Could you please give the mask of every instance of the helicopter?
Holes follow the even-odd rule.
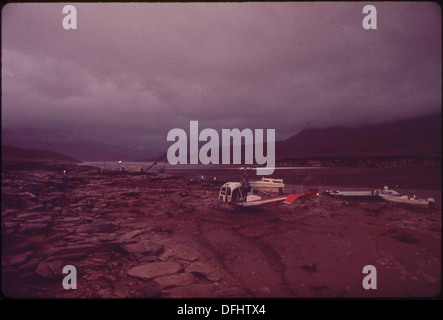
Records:
[[[282,202],[285,204],[291,204],[300,197],[307,195],[317,194],[317,190],[311,190],[304,192],[288,194],[281,194],[281,189],[279,195],[273,195],[254,186],[248,179],[246,172],[249,168],[239,168],[244,170],[242,182],[228,182],[222,185],[219,192],[218,199],[227,206],[232,205],[242,207],[252,207],[266,205],[266,204]],[[264,194],[262,196],[258,194]]]

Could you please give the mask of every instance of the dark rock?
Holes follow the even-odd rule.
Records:
[[[56,247],[52,248],[49,252],[49,256],[47,259],[48,261],[52,260],[69,259],[77,259],[86,256],[87,254],[101,252],[105,252],[109,251],[113,249],[113,245],[95,244],[85,244],[81,245],[76,245],[61,247]]]
[[[38,265],[40,261],[38,258],[35,258],[31,259],[25,263],[19,266],[18,269],[20,272],[24,272],[35,271],[38,266]]]
[[[79,226],[76,230],[77,233],[89,233],[98,232],[106,230],[112,230],[116,227],[113,223],[106,221],[102,219],[95,219],[90,223]]]
[[[62,220],[65,220],[63,221],[67,223],[74,222],[78,222],[82,220],[82,218],[80,217],[66,217]]]
[[[20,220],[24,220],[29,221],[30,218],[37,217],[41,217],[42,215],[42,213],[40,212],[35,213],[23,212],[18,214],[17,215],[17,219]]]
[[[22,226],[23,227],[23,231],[27,232],[44,231],[48,229],[49,227],[49,225],[44,223],[30,223]]]
[[[117,237],[117,233],[112,233],[108,234],[105,233],[101,234],[95,234],[98,236],[98,240],[104,242],[114,241]]]
[[[121,196],[133,197],[141,195],[140,194],[139,192],[129,191],[131,192],[127,192],[121,193]]]
[[[302,267],[302,269],[306,271],[311,273],[319,271],[317,269],[317,264],[304,264]]]
[[[129,241],[136,236],[142,233],[147,231],[148,230],[140,229],[138,230],[133,230],[124,234],[119,238],[119,242],[124,243]]]
[[[9,209],[2,212],[2,216],[5,217],[15,216],[19,211],[20,210],[14,209]]]
[[[65,261],[59,260],[55,260],[57,261],[41,261],[38,265],[36,272],[39,275],[45,278],[55,278],[63,276],[63,270],[64,266],[68,265],[71,263]]]
[[[32,254],[31,250],[26,252],[15,255],[14,256],[10,258],[9,263],[11,265],[16,265],[25,263]]]
[[[45,205],[43,204],[38,204],[40,205],[36,205],[30,208],[27,209],[32,212],[39,211],[43,211],[45,209]]]
[[[102,278],[106,281],[112,284],[112,283],[116,281],[116,277],[112,275],[103,275]]]
[[[6,229],[15,228],[19,225],[18,222],[5,222],[4,224],[3,222],[3,227]]]
[[[32,224],[39,223],[43,223],[48,222],[52,220],[52,217],[50,216],[42,216],[44,217],[40,217],[35,219],[29,220],[29,223],[34,223]]]
[[[146,298],[161,298],[162,294],[160,290],[156,289],[148,286],[143,288],[143,296]]]
[[[203,275],[207,280],[214,281],[214,282],[219,281],[222,277],[222,275],[213,267],[207,264],[200,262],[193,262],[186,270],[186,272]]]

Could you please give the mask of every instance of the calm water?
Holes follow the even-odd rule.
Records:
[[[173,171],[183,171],[192,170],[202,171],[225,170],[229,170],[240,171],[246,166],[242,165],[197,165],[172,165],[168,163],[163,162],[159,162],[150,168],[153,172],[163,169]],[[154,162],[143,162],[123,161],[120,163],[116,161],[111,162],[85,162],[81,163],[81,165],[97,167],[102,169],[109,170],[118,170],[122,167],[130,172],[132,172],[134,168],[140,167],[146,169],[151,166]],[[280,168],[276,168],[276,171],[285,170],[312,170],[321,169],[321,167],[282,167]],[[252,168],[247,167],[251,173],[256,171]]]
[[[337,188],[343,190],[370,190],[387,186],[403,194],[414,195],[424,198],[432,197],[441,205],[441,168],[371,168],[299,167],[285,167],[276,169],[270,177],[284,179],[287,192],[299,192],[313,188],[323,191],[328,188]],[[161,172],[196,179],[216,180],[221,182],[234,181],[241,181],[244,170],[239,170],[243,166],[223,165],[172,165],[162,162],[151,167],[148,172],[156,173]],[[146,169],[154,162],[129,162],[114,162],[86,162],[82,164],[108,170],[118,170],[122,165],[126,171],[132,172],[134,168],[139,167]],[[247,170],[248,178],[252,180],[260,180],[263,176],[257,176],[254,170]]]
[[[386,186],[393,188],[435,190],[441,190],[441,168],[385,168],[323,167],[284,167],[282,168],[276,168],[274,172],[270,177],[275,178],[283,178],[286,184],[303,185],[313,185],[325,187],[332,186],[375,188]],[[172,165],[162,162],[150,167],[149,172],[155,173],[163,170],[167,173],[198,179],[204,178],[211,179],[215,176],[220,182],[229,179],[237,181],[242,177],[243,173],[242,166],[226,165]],[[120,164],[117,162],[86,162],[82,164],[92,166],[108,170],[117,170],[122,166],[131,173],[135,167],[140,167],[146,169],[154,163],[152,162],[123,162]],[[247,170],[248,177],[252,179],[261,179],[261,176],[257,176],[255,170]]]

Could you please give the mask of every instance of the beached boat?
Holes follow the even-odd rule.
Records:
[[[378,200],[380,199],[376,190],[368,191],[365,190],[361,191],[342,191],[335,189],[330,189],[332,190],[327,189],[326,191],[321,194],[324,195],[336,198],[345,199],[374,200]]]
[[[408,204],[415,205],[428,206],[434,203],[436,201],[432,198],[424,199],[419,199],[415,197],[415,194],[412,198],[406,195],[400,196],[402,195],[393,195],[385,194],[381,193],[379,196],[384,200],[390,202],[402,204]]]
[[[250,183],[253,187],[257,188],[266,192],[274,192],[282,194],[284,191],[285,184],[283,183],[283,179],[279,179],[267,178],[263,177],[262,180],[254,181],[250,181]]]
[[[381,194],[393,196],[400,196],[400,193],[394,190],[390,190],[386,185],[383,189],[363,190],[346,191],[342,191],[335,189],[326,189],[321,195],[329,196],[335,198],[345,199],[366,200],[382,200],[380,196]]]
[[[384,186],[384,188],[382,189],[378,189],[374,191],[374,194],[381,195],[379,194],[394,196],[401,196],[399,195],[401,194],[396,191],[388,188],[388,186]]]

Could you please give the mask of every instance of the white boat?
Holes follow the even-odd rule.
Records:
[[[424,199],[419,199],[415,197],[415,194],[412,198],[406,195],[400,196],[401,195],[396,195],[384,194],[382,193],[378,195],[384,200],[390,202],[402,204],[408,204],[417,205],[428,206],[434,203],[436,201],[432,198]]]
[[[331,189],[327,189],[326,191],[321,194],[324,195],[337,198],[350,199],[379,199],[378,195],[377,190],[367,191],[359,191],[361,190],[355,191],[342,191],[335,189],[329,190]]]
[[[348,191],[343,191],[335,189],[326,189],[321,195],[329,196],[335,198],[345,199],[366,200],[381,200],[381,195],[394,196],[400,196],[400,193],[394,190],[390,190],[386,185],[383,189],[362,190]]]
[[[399,196],[400,196],[400,192],[399,194],[397,191],[389,189],[387,186],[384,186],[383,190],[377,189],[374,193],[378,195],[384,194],[382,195]]]
[[[254,187],[263,191],[268,192],[284,193],[284,189],[285,185],[283,182],[283,179],[278,179],[268,178],[262,177],[262,180],[254,181],[250,181],[250,184]]]

